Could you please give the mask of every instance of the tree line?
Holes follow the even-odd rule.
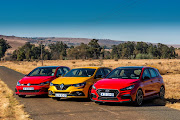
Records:
[[[178,56],[175,52],[175,48],[171,46],[170,48],[166,45],[160,43],[156,44],[147,43],[143,42],[128,42],[122,43],[118,45],[113,45],[111,49],[104,49],[107,47],[103,46],[100,46],[97,39],[93,39],[87,44],[82,43],[78,46],[68,46],[64,43],[62,42],[58,42],[51,44],[47,46],[43,45],[35,45],[28,42],[23,46],[14,51],[11,56],[12,60],[22,61],[23,60],[40,60],[41,58],[41,53],[42,51],[42,56],[44,60],[55,60],[60,59],[64,60],[69,59],[162,59],[170,59],[175,58]],[[11,47],[4,39],[0,39],[0,57],[2,58],[4,55],[6,50]]]

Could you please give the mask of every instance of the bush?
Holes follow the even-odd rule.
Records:
[[[151,54],[142,54],[140,53],[136,55],[136,59],[153,59],[153,55]]]

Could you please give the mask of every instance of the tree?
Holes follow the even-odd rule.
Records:
[[[2,38],[1,40],[0,38],[0,58],[4,57],[5,53],[7,50],[8,49],[12,47],[8,44],[10,43],[6,43],[8,42]]]
[[[12,58],[16,60],[21,61],[25,59],[28,60],[41,59],[41,46],[40,44],[37,48],[34,44],[31,44],[30,42],[26,42],[28,43],[25,43],[25,45],[19,48],[13,52],[12,57]],[[46,49],[45,48],[44,44],[42,47],[43,54],[43,58],[46,60],[52,59],[51,58],[50,52]]]
[[[67,55],[66,50],[68,48],[66,44],[61,41],[62,42],[56,42],[54,45],[54,43],[49,45],[49,47],[51,51],[52,60],[53,59],[65,59]]]
[[[89,51],[89,57],[92,58],[98,59],[101,53],[101,49],[102,49],[100,45],[98,44],[98,40],[94,39],[92,39],[88,44],[89,48],[88,53]]]

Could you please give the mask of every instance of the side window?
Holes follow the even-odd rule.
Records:
[[[64,67],[63,70],[65,75],[69,70],[69,69]]]
[[[96,75],[96,78],[100,78],[104,77],[104,74],[103,69],[99,69],[96,73],[95,77]]]
[[[106,76],[108,74],[112,71],[110,69],[104,68],[104,72]]]
[[[150,73],[152,78],[157,77],[157,74],[155,70],[151,69],[149,69]]]
[[[143,73],[143,79],[146,77],[152,78],[151,77],[148,69],[145,69]]]
[[[57,71],[56,76],[63,75],[63,72],[62,68],[59,68]]]

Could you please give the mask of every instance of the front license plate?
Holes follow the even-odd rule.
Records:
[[[101,93],[101,96],[107,96],[114,97],[114,93]]]
[[[23,87],[23,90],[34,90],[34,87]]]
[[[67,94],[55,94],[55,97],[67,97]]]

